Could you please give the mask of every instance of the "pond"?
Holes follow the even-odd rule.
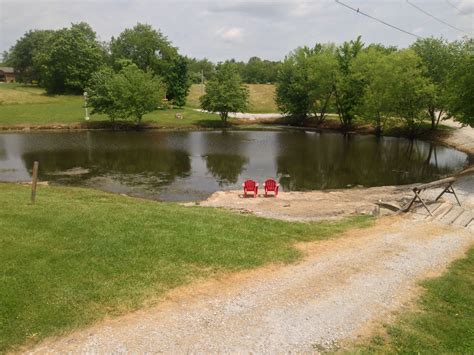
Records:
[[[321,133],[289,130],[285,131],[225,131],[187,132],[153,131],[131,132],[95,131],[8,133],[0,133],[0,181],[19,181],[30,180],[34,160],[40,161],[40,179],[51,183],[98,188],[107,191],[169,201],[189,201],[205,199],[215,191],[227,189],[240,189],[243,181],[248,178],[254,179],[261,183],[267,178],[276,178],[284,191],[296,191],[343,188],[360,185],[367,187],[432,181],[458,170],[468,163],[468,155],[456,150],[424,141],[385,137],[380,139],[370,135],[344,135],[336,133]]]

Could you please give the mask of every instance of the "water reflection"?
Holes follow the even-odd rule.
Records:
[[[373,186],[422,182],[433,180],[460,168],[467,163],[467,155],[458,151],[426,142],[392,138],[378,138],[371,136],[344,136],[339,134],[300,132],[246,132],[240,131],[212,132],[125,132],[92,131],[88,132],[70,132],[8,133],[0,134],[0,180],[15,181],[29,179],[34,160],[40,161],[40,179],[55,183],[94,187],[110,191],[166,200],[192,200],[204,198],[216,190],[225,189],[238,189],[245,178],[252,178],[261,182],[270,177],[278,178],[284,190],[302,190],[336,188],[358,185]]]

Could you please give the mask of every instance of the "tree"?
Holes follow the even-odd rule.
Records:
[[[317,45],[312,49],[307,47],[299,48],[294,51],[287,56],[281,65],[276,86],[276,101],[278,106],[281,111],[292,116],[298,121],[306,119],[310,114],[313,115],[320,121],[324,120],[329,103],[334,90],[334,84],[338,69],[338,64],[334,52],[334,48],[329,45]]]
[[[126,29],[116,38],[112,37],[110,44],[111,58],[114,63],[121,59],[129,59],[134,63],[142,70],[154,70],[156,74],[163,76],[172,59],[176,56],[177,52],[176,48],[172,46],[169,40],[158,30],[153,29],[151,25],[139,23],[131,29]]]
[[[364,84],[363,95],[359,103],[357,111],[366,121],[374,123],[375,127],[376,135],[381,135],[383,128],[386,121],[393,113],[393,105],[392,94],[390,86],[396,78],[393,77],[394,73],[392,62],[390,57],[386,51],[381,51],[376,47],[371,47],[363,51],[354,61],[352,65],[353,75],[359,77]]]
[[[48,93],[53,94],[61,93],[82,94],[84,88],[94,72],[98,70],[104,63],[104,54],[100,45],[97,41],[95,33],[87,23],[79,23],[57,31],[51,36],[47,52],[42,52],[38,55],[37,59],[41,66],[41,83],[46,89]]]
[[[457,65],[454,70],[451,71],[448,81],[448,104],[449,112],[454,115],[455,119],[460,122],[474,127],[474,54],[474,39],[466,39],[466,41],[455,43],[455,47],[459,47],[456,61]]]
[[[432,129],[435,129],[439,123],[441,118],[445,115],[447,106],[448,84],[449,73],[453,70],[455,65],[454,56],[454,52],[446,40],[433,38],[424,38],[417,41],[410,46],[421,59],[421,61],[426,68],[424,75],[431,80],[435,87],[435,93],[427,104],[427,109],[430,117]]]
[[[354,118],[356,109],[361,99],[363,91],[363,83],[358,76],[352,75],[352,69],[351,65],[353,61],[361,51],[364,46],[360,36],[355,39],[355,41],[345,42],[339,47],[337,48],[336,53],[339,65],[339,74],[335,83],[334,92],[338,114],[343,128],[347,128],[351,125]]]
[[[281,66],[276,84],[276,102],[280,111],[291,116],[297,121],[305,120],[308,116],[312,102],[309,94],[310,88],[309,78],[310,64],[309,58],[313,54],[312,50],[307,47],[302,47],[295,50],[286,57]]]
[[[55,31],[47,30],[30,30],[21,37],[11,49],[9,55],[8,61],[10,65],[14,67],[17,74],[17,81],[25,83],[40,82],[41,78],[41,64],[38,59],[40,58],[42,53],[47,53],[51,39]]]
[[[214,78],[208,81],[206,85],[206,93],[200,99],[202,109],[212,112],[218,112],[225,125],[227,124],[228,114],[230,112],[242,112],[248,107],[248,97],[249,95],[247,87],[242,84],[242,80],[237,71],[235,64],[228,62],[218,65]]]
[[[167,99],[172,101],[176,106],[181,107],[185,105],[191,82],[190,81],[188,75],[187,62],[186,58],[179,55],[177,55],[173,60],[171,65],[166,75],[167,93]]]
[[[391,75],[387,76],[387,80],[386,84],[389,89],[388,95],[393,112],[404,120],[410,134],[414,135],[419,125],[427,116],[426,108],[429,102],[432,102],[436,90],[434,86],[424,73],[420,58],[416,54],[413,50],[404,50],[391,54],[389,60],[392,67],[390,70]]]
[[[135,64],[131,64],[122,68],[118,73],[114,73],[111,69],[106,68],[94,74],[87,89],[89,96],[89,103],[93,108],[93,113],[103,113],[108,115],[112,121],[119,119],[131,119],[135,121],[136,125],[140,125],[142,116],[157,109],[164,97],[165,90],[164,86],[160,80],[150,72],[141,71]]]

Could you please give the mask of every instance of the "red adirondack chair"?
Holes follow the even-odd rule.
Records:
[[[253,180],[247,180],[242,184],[244,192],[244,197],[247,197],[247,193],[251,193],[252,192],[254,193],[254,197],[257,197],[258,191],[258,183],[257,183]]]
[[[267,196],[267,193],[271,191],[274,192],[275,197],[277,197],[279,188],[279,184],[273,179],[268,179],[264,182],[263,186],[265,191],[265,196]]]

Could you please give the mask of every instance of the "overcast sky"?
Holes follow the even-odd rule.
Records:
[[[138,22],[147,23],[162,31],[183,54],[193,57],[210,59],[216,61],[233,58],[245,60],[252,56],[276,60],[282,59],[290,50],[302,45],[313,45],[317,42],[339,42],[352,39],[360,34],[366,43],[374,42],[407,47],[415,38],[369,19],[338,4],[333,0],[278,0],[274,1],[264,0],[251,1],[243,0],[97,0],[0,0],[0,51],[8,49],[29,29],[56,29],[68,26],[72,22],[86,21],[93,27],[101,40],[109,40],[111,36],[116,36],[125,28],[132,27]],[[405,0],[377,1],[340,0],[348,5],[422,37],[431,36],[442,36],[450,40],[459,39],[465,34],[437,21],[416,9]],[[415,5],[455,27],[472,34],[474,30],[474,0],[409,0]]]

